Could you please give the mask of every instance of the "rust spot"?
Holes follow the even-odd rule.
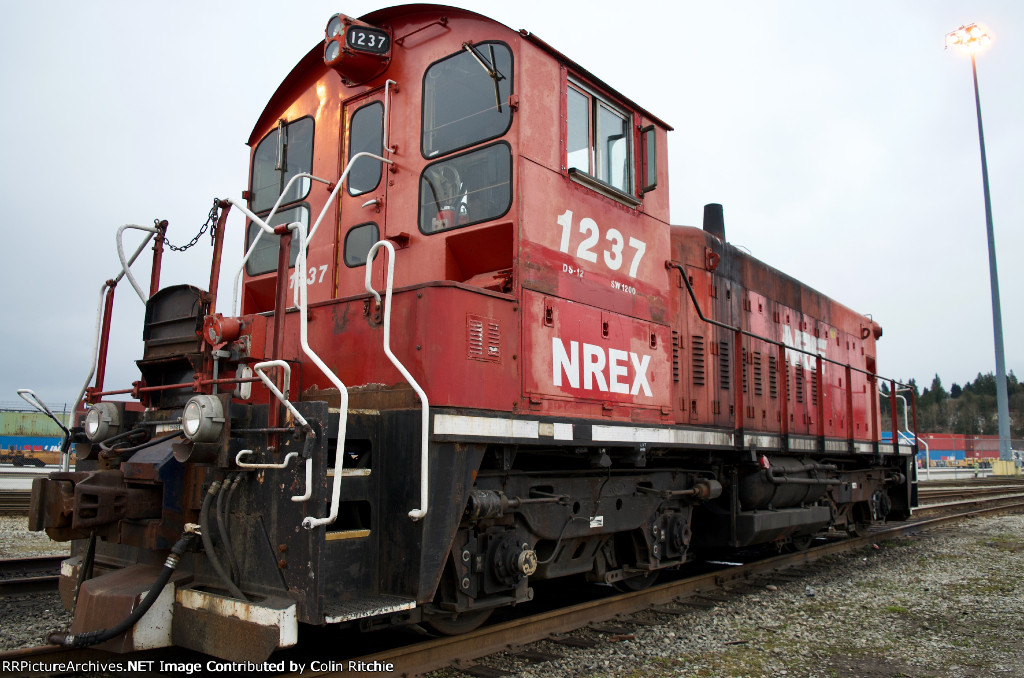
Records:
[[[277,565],[278,565],[279,569],[286,569],[287,567],[287,562],[283,559],[278,561]]]

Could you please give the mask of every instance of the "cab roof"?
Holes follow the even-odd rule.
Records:
[[[319,41],[298,63],[280,84],[260,115],[246,143],[251,147],[258,139],[256,135],[266,126],[268,117],[284,103],[288,101],[297,84],[308,79],[318,79],[328,68],[323,61],[323,42]],[[524,29],[517,31],[522,37],[601,88],[622,101],[627,102],[644,116],[671,132],[672,127],[633,101],[529,31]],[[435,4],[406,4],[380,9],[366,14],[358,19],[374,25],[384,25],[399,17],[418,13],[455,14],[476,17],[501,25],[495,20],[470,10]]]

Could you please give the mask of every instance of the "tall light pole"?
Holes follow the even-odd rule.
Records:
[[[1011,461],[1007,386],[1004,355],[1002,327],[994,235],[986,157],[975,56],[979,52],[988,47],[992,41],[985,29],[977,24],[973,23],[962,27],[946,35],[946,47],[957,46],[961,51],[970,54],[972,69],[978,125],[985,206],[994,335],[995,347],[997,402],[998,410],[998,425],[1000,444],[1000,460]]]

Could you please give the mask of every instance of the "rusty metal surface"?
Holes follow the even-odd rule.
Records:
[[[78,604],[70,632],[76,634],[113,627],[130,614],[140,596],[148,591],[159,574],[161,568],[154,566],[134,566],[112,572],[84,582],[80,590]],[[97,648],[117,652],[126,652],[133,649],[133,629],[126,633],[97,646]]]
[[[245,622],[233,617],[223,617],[201,609],[189,609],[176,602],[173,609],[172,638],[174,645],[210,654],[235,662],[263,662],[278,647],[278,629]]]

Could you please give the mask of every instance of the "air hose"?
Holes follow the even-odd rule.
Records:
[[[214,481],[211,485],[201,507],[200,518],[201,531],[204,550],[210,563],[221,580],[232,596],[241,600],[249,600],[234,583],[224,568],[214,548],[210,530],[209,512],[215,496],[222,490],[222,481]]]
[[[181,556],[195,535],[189,532],[185,532],[172,548],[161,572],[151,588],[136,608],[123,620],[115,626],[106,629],[74,634],[59,632],[52,633],[47,639],[50,644],[73,648],[81,648],[101,643],[121,635],[136,624],[152,606],[171,577],[179,562]]]

